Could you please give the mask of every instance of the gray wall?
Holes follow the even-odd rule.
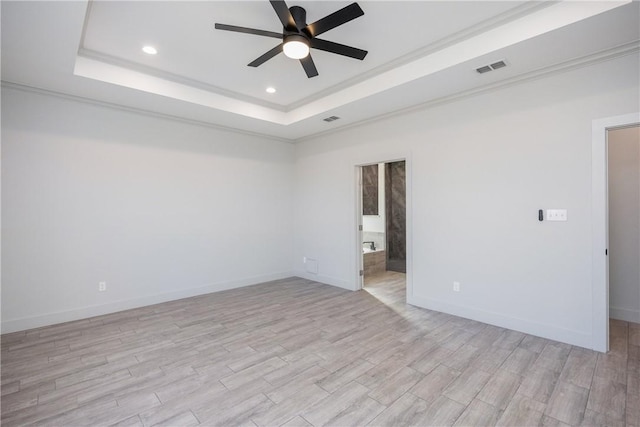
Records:
[[[640,127],[636,127],[609,131],[607,139],[608,147],[609,223],[609,270],[610,314],[612,318],[636,322],[640,322]]]
[[[410,238],[407,248],[409,278],[408,301],[414,304],[582,346],[596,346],[592,338],[592,268],[591,173],[592,123],[595,119],[636,112],[639,107],[639,59],[637,54],[567,71],[460,100],[315,138],[296,145],[296,167],[294,252],[295,270],[304,277],[308,277],[300,260],[305,256],[318,260],[317,279],[349,289],[357,289],[357,258],[354,165],[407,158],[408,231]],[[537,209],[568,209],[568,222],[538,222]],[[453,281],[461,282],[461,292],[452,292]]]
[[[263,281],[291,275],[293,150],[290,144],[131,113],[10,88],[2,88],[2,327],[4,332],[64,321]],[[107,292],[98,292],[98,282],[107,281]]]

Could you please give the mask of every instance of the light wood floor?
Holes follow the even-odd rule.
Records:
[[[34,424],[58,426],[136,425],[313,426],[412,425],[640,425],[640,325],[612,321],[612,351],[607,355],[436,312],[407,306],[404,301],[404,274],[394,273],[368,280],[366,291],[352,292],[295,278],[202,296],[89,319],[1,336],[2,426]]]

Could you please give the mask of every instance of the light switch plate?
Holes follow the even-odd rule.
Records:
[[[567,221],[567,210],[565,209],[548,209],[546,212],[546,220],[549,221]]]

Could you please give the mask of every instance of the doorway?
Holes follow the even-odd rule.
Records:
[[[624,115],[600,119],[592,121],[592,254],[592,349],[606,353],[609,349],[609,276],[610,260],[608,255],[609,245],[608,175],[607,150],[608,131],[640,125],[640,114],[639,112]]]
[[[359,233],[361,265],[361,287],[378,298],[391,302],[406,300],[407,244],[407,169],[405,160],[399,160],[360,166],[360,181],[361,232]]]
[[[608,231],[609,237],[608,253],[609,259],[609,314],[611,319],[640,323],[640,125],[607,130]]]

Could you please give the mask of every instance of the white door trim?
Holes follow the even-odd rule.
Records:
[[[635,125],[640,123],[640,113],[629,114],[593,120],[592,125],[592,311],[592,349],[606,353],[609,349],[609,312],[608,259],[604,251],[608,249],[608,205],[607,182],[607,130]]]
[[[356,240],[355,244],[356,246],[356,267],[355,290],[359,290],[363,288],[364,277],[361,273],[364,268],[364,256],[362,248],[363,234],[362,228],[363,224],[363,203],[362,199],[363,195],[362,182],[362,165],[360,165],[355,167],[355,175],[356,179],[355,183],[356,189]]]

